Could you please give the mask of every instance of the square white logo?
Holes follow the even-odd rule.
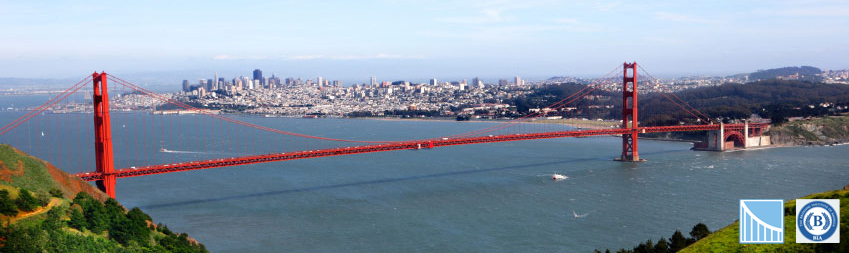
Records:
[[[840,243],[840,238],[839,220],[840,214],[839,205],[839,199],[796,199],[796,243]]]
[[[744,244],[780,244],[784,243],[784,201],[780,199],[740,199],[740,206],[739,233],[739,243]]]

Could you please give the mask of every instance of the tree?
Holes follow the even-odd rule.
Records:
[[[37,206],[46,206],[49,204],[51,197],[46,193],[39,193],[35,195]]]
[[[46,245],[47,245],[49,237],[46,231],[33,227],[25,227],[11,226],[5,233],[6,239],[4,243],[4,247],[0,248],[0,252],[43,252]]]
[[[639,244],[638,246],[634,248],[633,252],[638,253],[652,253],[653,251],[654,246],[651,240],[651,238],[644,243]]]
[[[677,252],[684,248],[685,248],[689,245],[688,242],[687,238],[684,237],[682,232],[680,230],[676,230],[670,239],[669,252]]]
[[[82,212],[75,208],[72,208],[70,216],[69,226],[72,228],[82,231],[86,226],[87,224],[85,217]]]
[[[27,212],[35,210],[38,206],[37,200],[35,199],[29,191],[25,189],[21,189],[19,193],[19,195],[16,201],[16,204],[19,209]]]
[[[58,229],[63,227],[62,217],[65,212],[65,209],[61,207],[55,207],[50,209],[47,213],[47,218],[43,221],[41,225],[44,230],[50,231]]]
[[[14,201],[10,198],[9,193],[7,190],[3,189],[4,190],[0,190],[0,214],[6,215],[9,216],[13,216],[17,215],[18,211],[18,209]]]
[[[699,224],[695,225],[690,233],[693,239],[698,240],[699,240],[706,237],[711,234],[711,232],[706,225],[702,223],[697,223]]]
[[[149,220],[149,216],[145,214],[138,208],[133,208],[126,216],[122,215],[117,221],[113,221],[110,230],[110,237],[122,244],[127,245],[133,241],[141,245],[145,245],[149,244],[150,233],[150,229],[147,225],[147,220]]]
[[[125,209],[113,198],[108,198],[104,203],[104,211],[105,215],[110,223],[116,222],[125,218],[124,211]]]
[[[61,198],[63,197],[63,193],[60,189],[54,188],[50,190],[49,193],[52,197]]]
[[[669,247],[666,239],[662,237],[655,245],[653,251],[655,253],[666,253],[669,251]]]
[[[106,209],[103,204],[93,198],[84,192],[80,192],[74,199],[74,204],[78,204],[82,208],[82,212],[85,217],[86,223],[86,228],[95,233],[98,234],[102,232],[108,228],[110,221],[106,213]]]

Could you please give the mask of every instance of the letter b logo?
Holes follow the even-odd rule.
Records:
[[[822,219],[824,218],[821,216],[815,216],[817,215],[813,216],[814,221],[814,225],[812,226],[822,226],[823,224]]]

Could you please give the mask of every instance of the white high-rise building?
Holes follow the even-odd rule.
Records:
[[[217,90],[218,88],[218,77],[217,72],[216,70],[213,80],[212,78],[213,82],[211,86],[212,90]]]
[[[516,76],[514,81],[515,83],[515,85],[520,86],[524,85],[524,83],[522,79],[520,77]]]

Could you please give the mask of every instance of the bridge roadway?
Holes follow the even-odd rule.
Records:
[[[366,153],[442,147],[497,142],[559,138],[625,134],[633,132],[631,128],[611,128],[609,129],[599,129],[520,134],[494,135],[476,137],[446,138],[412,141],[390,142],[383,144],[379,144],[339,148],[278,153],[207,160],[148,166],[143,167],[116,169],[113,174],[120,178],[194,170],[262,163],[322,157],[359,154]],[[716,124],[709,125],[685,125],[650,127],[638,127],[639,133],[669,132],[719,130],[720,125]],[[80,178],[87,181],[103,180],[104,173],[89,172],[74,174]],[[728,130],[742,130],[745,124],[725,124],[724,128]],[[749,128],[762,128],[768,124],[749,124]]]

